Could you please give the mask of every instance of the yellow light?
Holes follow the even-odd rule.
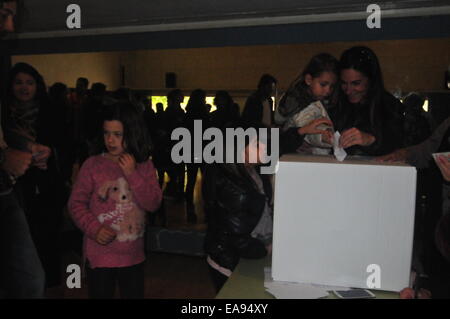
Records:
[[[428,112],[429,106],[429,102],[427,98],[424,102],[423,106],[422,107],[425,112]]]
[[[152,104],[152,108],[156,113],[156,104],[158,103],[162,103],[165,111],[166,107],[167,109],[167,97],[165,96],[152,96],[151,98]],[[217,108],[214,104],[214,98],[213,96],[210,96],[206,97],[206,103],[211,105],[211,112],[215,111]],[[185,110],[186,107],[189,99],[189,96],[185,96],[183,102],[180,104],[182,109]]]

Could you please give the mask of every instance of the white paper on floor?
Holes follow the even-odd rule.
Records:
[[[300,283],[284,282],[273,281],[271,274],[271,268],[269,267],[264,268],[265,273],[265,277],[264,286],[268,292],[278,299],[315,299],[325,297],[327,297],[329,294],[326,289],[322,287],[318,287],[311,284]]]

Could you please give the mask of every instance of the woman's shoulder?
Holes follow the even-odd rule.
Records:
[[[396,107],[398,108],[402,108],[403,106],[402,102],[392,94],[390,92],[386,91],[384,91],[382,95],[382,101],[384,106],[388,108]]]

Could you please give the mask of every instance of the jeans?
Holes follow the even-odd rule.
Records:
[[[17,200],[15,193],[11,192],[10,194],[0,196],[0,279],[7,298],[43,298],[45,287],[45,274],[30,233],[29,227],[24,213]]]

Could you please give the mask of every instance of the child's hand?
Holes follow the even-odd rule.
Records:
[[[331,145],[333,144],[333,132],[329,130],[325,130],[327,131],[324,133],[322,133],[322,140],[323,142],[328,144]]]
[[[317,119],[316,119],[312,121],[312,122],[305,126],[300,128],[297,130],[298,134],[302,135],[311,134],[327,134],[327,130],[322,130],[317,128],[318,126],[323,124],[328,125],[333,128],[333,123],[328,119],[324,117],[321,118]]]
[[[116,235],[117,235],[115,231],[109,227],[103,224],[97,233],[96,238],[96,242],[102,245],[106,245],[113,241],[116,237]]]
[[[127,176],[131,174],[135,171],[136,167],[136,162],[133,156],[127,153],[123,153],[119,158],[119,160],[118,162],[124,174]]]

